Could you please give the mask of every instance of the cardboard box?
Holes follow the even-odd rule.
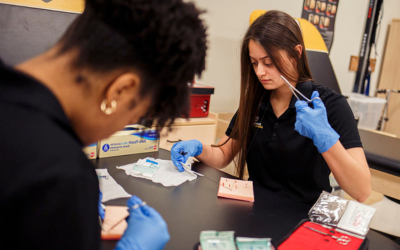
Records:
[[[98,148],[98,157],[101,158],[116,156],[128,155],[132,154],[153,152],[158,151],[159,143],[159,134],[156,130],[144,127],[140,125],[130,125],[125,127],[125,129],[117,132],[108,138],[100,141]]]
[[[93,143],[95,144],[92,144],[83,148],[84,153],[85,153],[89,160],[90,159],[96,159],[97,157],[97,151],[98,151],[97,147],[97,143]]]

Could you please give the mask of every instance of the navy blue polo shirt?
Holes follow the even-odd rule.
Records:
[[[312,140],[299,134],[294,128],[296,119],[295,96],[292,97],[289,107],[280,117],[276,117],[270,104],[269,97],[270,91],[266,90],[266,94],[262,100],[257,120],[253,128],[248,153],[246,159],[249,175],[249,179],[271,190],[306,204],[314,204],[323,190],[331,192],[332,188],[329,181],[330,169],[322,156],[314,145]],[[354,116],[345,97],[323,86],[309,81],[297,84],[297,89],[309,98],[314,90],[318,91],[321,99],[324,103],[327,110],[328,120],[333,129],[340,135],[339,139],[345,149],[362,146]],[[231,134],[236,118],[235,113],[226,132],[227,137]]]

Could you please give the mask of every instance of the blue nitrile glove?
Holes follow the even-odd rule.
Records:
[[[200,141],[196,140],[190,140],[188,141],[181,141],[177,143],[174,144],[171,150],[171,159],[174,164],[178,169],[181,172],[185,171],[181,163],[186,163],[189,157],[194,156],[200,155],[202,153],[203,147],[202,143]]]
[[[328,121],[326,109],[321,99],[317,98],[312,101],[314,109],[310,108],[306,102],[298,100],[295,104],[297,114],[296,117],[295,130],[303,136],[307,137],[313,140],[314,144],[317,148],[320,153],[323,153],[330,149],[338,140],[340,136],[331,126]],[[318,90],[312,93],[311,99],[319,96]]]
[[[166,223],[159,213],[153,208],[146,205],[134,209],[133,206],[142,204],[142,200],[136,196],[132,196],[127,203],[129,210],[129,216],[127,219],[128,226],[123,235],[117,244],[115,250],[162,250],[170,238]]]
[[[102,193],[100,189],[99,191],[99,196],[98,207],[99,215],[102,220],[104,220],[105,215],[105,211],[101,204],[102,198]]]

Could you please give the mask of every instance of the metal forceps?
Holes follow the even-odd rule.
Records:
[[[300,100],[300,99],[296,93],[296,92],[302,97],[306,100],[307,103],[311,103],[312,101],[316,99],[321,99],[318,97],[316,97],[312,99],[311,100],[306,97],[298,90],[292,85],[290,83],[285,77],[281,75],[281,77],[288,86],[292,92],[295,97],[299,100]]]
[[[336,240],[337,243],[342,245],[346,245],[352,240],[349,237],[345,236],[338,237],[331,234],[325,233],[323,232],[310,227],[304,226],[304,227],[316,232],[320,233],[321,234],[329,236]]]

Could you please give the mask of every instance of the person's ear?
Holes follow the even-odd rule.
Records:
[[[132,102],[139,97],[140,87],[140,78],[137,74],[130,72],[120,75],[110,83],[108,88],[107,88],[105,96],[107,97],[102,101],[106,103],[106,109],[111,109],[112,113],[117,109],[128,109],[132,106]]]
[[[302,48],[303,50],[302,45],[299,44],[295,46],[295,51],[296,49],[299,58],[301,58],[302,52]]]
[[[298,56],[298,58],[301,58],[302,52],[302,47],[299,43],[298,45],[296,45],[294,49],[295,49],[295,52]],[[291,63],[295,66],[296,66],[297,62],[296,58],[289,56],[289,59]]]

